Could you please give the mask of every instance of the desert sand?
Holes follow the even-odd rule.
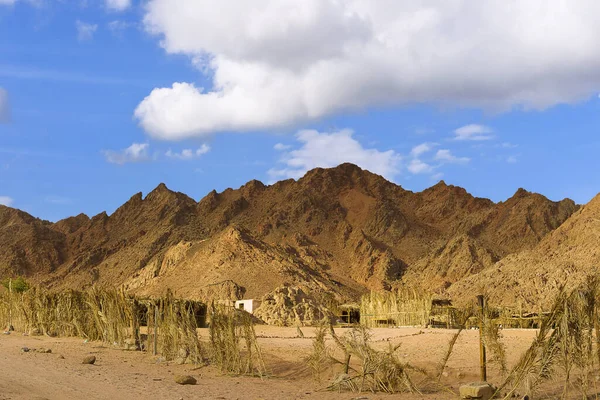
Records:
[[[315,381],[303,361],[310,351],[312,343],[313,328],[303,328],[304,338],[298,338],[296,328],[283,328],[268,326],[257,326],[256,331],[271,376],[265,378],[228,376],[209,366],[175,365],[145,352],[121,350],[98,342],[87,342],[79,338],[59,338],[24,336],[16,332],[0,337],[0,400],[17,399],[178,399],[376,399],[452,399],[457,397],[450,392],[427,390],[428,384],[420,383],[425,391],[423,395],[409,394],[338,393],[324,390],[339,368],[325,372],[321,384]],[[406,328],[373,328],[373,340],[377,346],[402,343],[398,353],[407,361],[433,373],[443,357],[454,330]],[[454,349],[442,382],[456,392],[460,384],[478,380],[478,331],[463,331]],[[507,348],[509,368],[530,344],[535,334],[535,330],[506,330],[501,333]],[[180,386],[174,382],[174,375],[192,375],[199,382],[193,386]],[[492,365],[488,371],[490,383],[500,381],[497,369]],[[82,365],[82,360],[87,355],[97,356],[96,365]],[[199,332],[203,339],[208,338],[208,331],[202,328]],[[34,351],[42,348],[51,349],[52,353],[47,354]],[[338,334],[344,334],[348,329],[337,329]],[[28,347],[31,351],[23,352],[22,347]],[[334,343],[327,341],[333,349]],[[415,377],[417,383],[421,378]]]

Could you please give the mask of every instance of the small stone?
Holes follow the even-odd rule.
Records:
[[[474,382],[464,385],[460,386],[459,392],[462,399],[477,399],[486,400],[491,399],[494,393],[493,387],[489,384],[485,382]]]
[[[185,385],[196,385],[197,381],[196,379],[191,376],[187,375],[178,375],[174,377],[176,384]]]
[[[27,347],[22,347],[21,350],[21,352],[25,353],[30,352],[30,349]]]
[[[83,358],[82,364],[95,364],[96,361],[96,357],[94,356],[87,356]]]
[[[52,350],[51,349],[41,348],[39,349],[37,349],[36,352],[41,353],[48,354],[52,353]]]
[[[63,355],[58,355],[58,357],[56,358],[61,359],[65,359]]]

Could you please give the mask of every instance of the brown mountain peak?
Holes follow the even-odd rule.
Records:
[[[240,190],[244,196],[249,197],[251,197],[258,193],[262,192],[266,187],[262,182],[255,179],[253,179],[248,182],[240,188]]]

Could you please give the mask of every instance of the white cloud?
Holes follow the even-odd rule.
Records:
[[[0,123],[5,123],[10,121],[10,106],[8,96],[8,92],[0,86]]]
[[[508,158],[507,156],[506,162],[509,163],[517,163],[518,161],[516,156],[509,156]]]
[[[8,196],[0,196],[0,205],[8,206],[9,207],[14,203],[14,199]]]
[[[77,36],[79,41],[84,41],[91,40],[98,27],[98,24],[91,24],[87,23],[77,20],[76,22]]]
[[[411,153],[412,156],[417,157],[432,150],[433,147],[437,145],[436,143],[422,143],[412,148]]]
[[[446,149],[441,149],[439,150],[438,150],[434,158],[437,162],[438,161],[445,163],[449,163],[464,164],[469,162],[471,158],[465,157],[457,157],[452,154],[450,150]]]
[[[424,162],[419,159],[414,159],[408,164],[407,168],[410,172],[414,174],[418,174],[431,173],[434,169],[434,167]]]
[[[289,149],[293,146],[289,145],[286,145],[282,143],[278,143],[274,145],[274,149],[278,151],[284,151]]]
[[[175,158],[183,160],[190,160],[198,157],[209,152],[211,148],[206,144],[202,144],[202,146],[196,150],[190,149],[184,149],[180,152],[174,152],[170,149],[164,154],[170,158]]]
[[[108,29],[113,35],[118,37],[123,35],[124,31],[132,27],[135,27],[135,24],[130,22],[119,20],[113,20],[107,24]]]
[[[459,128],[454,131],[455,135],[455,140],[469,140],[474,141],[489,140],[495,138],[492,134],[493,130],[487,126],[476,124],[469,124]]]
[[[127,9],[131,6],[131,0],[105,0],[106,7],[111,10],[116,11],[123,11]]]
[[[285,164],[284,168],[271,168],[268,173],[272,179],[293,178],[301,178],[308,170],[318,167],[334,167],[345,162],[353,163],[374,173],[381,175],[391,181],[399,172],[401,158],[394,150],[382,151],[366,148],[354,138],[351,130],[346,129],[330,133],[324,133],[313,130],[303,130],[297,133],[296,138],[301,144],[300,148],[286,152],[282,156],[281,163]]]
[[[16,3],[16,0],[0,0],[0,5],[12,5]]]
[[[145,143],[133,143],[132,145],[125,149],[118,151],[109,150],[103,151],[106,160],[111,163],[122,165],[126,163],[130,163],[141,162],[150,160],[148,153],[149,144]]]
[[[600,36],[600,2],[593,0],[566,1],[562,0],[532,1],[503,0],[470,1],[466,0],[442,1],[296,0],[150,0],[146,3],[144,22],[146,29],[157,36],[166,52],[185,55],[212,80],[212,88],[197,88],[192,83],[176,82],[172,86],[153,90],[137,107],[135,116],[150,135],[164,139],[178,139],[225,131],[243,131],[285,128],[339,112],[381,105],[426,104],[456,107],[474,107],[500,111],[516,107],[543,109],[557,104],[577,102],[597,94],[600,83],[600,51],[596,38]]]

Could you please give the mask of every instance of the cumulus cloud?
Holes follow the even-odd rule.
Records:
[[[435,143],[422,143],[412,148],[411,153],[412,156],[417,157],[432,150],[434,146],[438,145]]]
[[[470,1],[466,0],[413,2],[357,0],[251,0],[149,0],[145,8],[144,26],[160,39],[161,46],[169,53],[185,55],[213,81],[210,88],[196,87],[192,82],[176,82],[172,86],[154,89],[137,107],[135,115],[142,127],[152,136],[164,139],[179,139],[230,130],[241,131],[282,128],[295,125],[343,111],[381,105],[426,104],[483,108],[501,111],[515,107],[542,109],[558,104],[576,102],[596,94],[600,86],[600,51],[596,39],[600,34],[600,1],[586,0],[566,3],[562,0],[532,1],[502,0]]]
[[[278,143],[274,145],[274,149],[278,151],[284,151],[289,149],[293,146],[289,145],[286,145],[282,143]]]
[[[82,22],[84,21],[77,20],[76,22],[77,36],[78,40],[83,42],[84,41],[91,40],[96,31],[98,27],[98,24],[93,24]]]
[[[127,9],[131,6],[132,1],[130,0],[105,0],[106,7],[111,10],[116,11],[123,11]]]
[[[470,160],[470,158],[466,157],[458,157],[453,155],[450,150],[446,149],[441,149],[436,152],[434,159],[441,162],[446,163],[467,164]]]
[[[164,154],[170,158],[174,158],[182,160],[189,160],[200,157],[200,156],[209,152],[211,148],[207,144],[203,144],[201,147],[195,150],[191,149],[184,149],[180,152],[174,152],[170,149]]]
[[[107,162],[122,165],[126,163],[130,163],[141,162],[150,160],[149,153],[148,155],[149,144],[145,143],[133,143],[132,145],[125,149],[119,151],[109,150],[102,151]]]
[[[489,140],[494,138],[492,129],[486,126],[477,124],[469,124],[459,128],[454,131],[455,136],[454,140],[469,140],[474,141]]]
[[[273,168],[268,171],[269,176],[274,180],[286,178],[301,178],[308,170],[318,167],[334,167],[345,162],[351,162],[374,173],[381,175],[391,181],[399,172],[401,157],[394,150],[382,151],[366,148],[353,137],[353,131],[347,129],[329,133],[319,132],[315,130],[302,130],[296,134],[296,138],[301,144],[301,148],[285,152],[280,160],[284,168]]]
[[[414,174],[418,174],[431,173],[434,169],[434,167],[424,162],[419,159],[415,159],[411,160],[407,167],[407,168],[410,172]]]
[[[0,86],[0,123],[5,123],[10,121],[10,108],[8,96],[8,92]]]
[[[8,196],[0,196],[0,205],[9,206],[9,207],[14,203],[14,199]]]

